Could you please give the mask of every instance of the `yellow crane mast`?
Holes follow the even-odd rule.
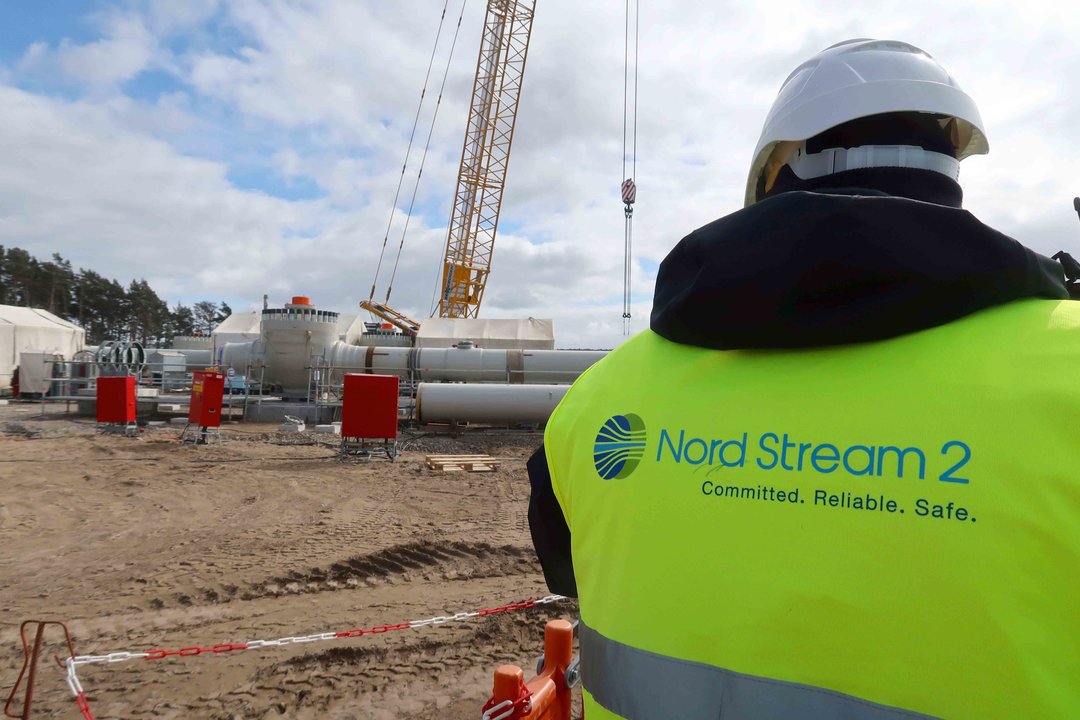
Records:
[[[477,317],[489,273],[530,38],[536,0],[489,0],[477,66],[453,209],[450,221],[443,268],[439,312],[441,317]]]
[[[454,202],[449,225],[439,295],[439,317],[477,317],[489,273],[530,38],[536,0],[488,0]],[[389,288],[385,303],[370,299],[359,303],[366,310],[407,332],[417,333],[419,323],[389,306]]]

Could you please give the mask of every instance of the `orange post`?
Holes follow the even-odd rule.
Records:
[[[566,680],[566,673],[573,660],[573,625],[565,620],[551,620],[545,627],[545,647],[543,667],[536,677],[525,684],[523,671],[518,666],[504,665],[495,670],[492,698],[484,705],[484,720],[569,720],[571,708],[571,692]]]

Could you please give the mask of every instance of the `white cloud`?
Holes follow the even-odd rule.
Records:
[[[49,52],[48,44],[44,42],[35,42],[28,46],[16,65],[17,72],[32,72],[43,64]]]
[[[235,267],[247,267],[250,273],[230,295],[255,293],[265,284],[258,278],[276,270],[287,254],[289,235],[309,228],[312,208],[302,203],[290,203],[258,194],[238,191],[226,181],[224,164],[180,156],[164,143],[117,126],[109,110],[83,103],[66,103],[42,98],[11,88],[0,88],[0,102],[5,108],[5,130],[0,136],[0,154],[7,159],[0,167],[0,236],[6,244],[22,245],[43,254],[57,250],[79,265],[119,278],[144,277],[166,295],[224,292],[236,281]]]
[[[75,81],[93,85],[110,85],[133,78],[149,64],[154,52],[154,40],[138,17],[131,15],[113,16],[107,23],[106,38],[95,42],[79,45],[63,42],[57,51],[59,64],[63,72]]]
[[[184,0],[180,3],[175,0],[150,0],[146,14],[148,24],[156,33],[167,34],[195,30],[201,25],[214,16],[219,10],[221,0]]]
[[[54,50],[45,42],[35,42],[28,47],[16,65],[16,77],[39,78],[53,84],[62,82],[95,87],[116,85],[134,77],[150,65],[156,50],[156,39],[146,28],[139,14],[113,12],[100,17],[103,38],[80,45],[64,38]]]

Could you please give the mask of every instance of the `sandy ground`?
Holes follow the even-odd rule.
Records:
[[[278,435],[274,425],[227,425],[221,446],[180,446],[177,428],[150,429],[136,438],[99,435],[89,419],[53,412],[41,418],[38,406],[14,404],[0,408],[0,674],[5,699],[22,663],[17,624],[30,617],[66,620],[80,654],[206,645],[375,626],[548,595],[528,537],[526,458],[541,441],[538,434],[478,430],[455,438],[433,435],[412,438],[398,461],[340,462],[326,435]],[[520,664],[531,677],[547,619],[577,616],[574,602],[565,601],[512,614],[345,640],[196,657],[85,666],[80,674],[96,717],[303,718],[478,718],[498,664]],[[43,662],[34,701],[35,717],[79,717],[59,670]],[[427,452],[486,452],[504,460],[497,473],[449,473],[427,470],[422,459]]]

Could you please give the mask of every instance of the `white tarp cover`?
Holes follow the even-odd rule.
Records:
[[[0,305],[0,389],[10,389],[13,370],[19,364],[19,357],[22,352],[39,352],[58,353],[68,360],[85,346],[85,330],[45,310],[16,306]]]
[[[554,349],[554,339],[553,320],[530,318],[520,319],[432,318],[422,321],[416,340],[416,347],[443,348],[452,346],[463,340],[472,340],[477,347],[493,349]]]
[[[213,342],[214,358],[218,357],[218,352],[227,343],[237,343],[248,342],[259,339],[261,332],[261,311],[256,311],[234,313],[224,320],[212,331],[211,335]]]
[[[339,340],[352,344],[356,343],[363,332],[364,327],[362,318],[355,314],[339,314],[337,330]]]

